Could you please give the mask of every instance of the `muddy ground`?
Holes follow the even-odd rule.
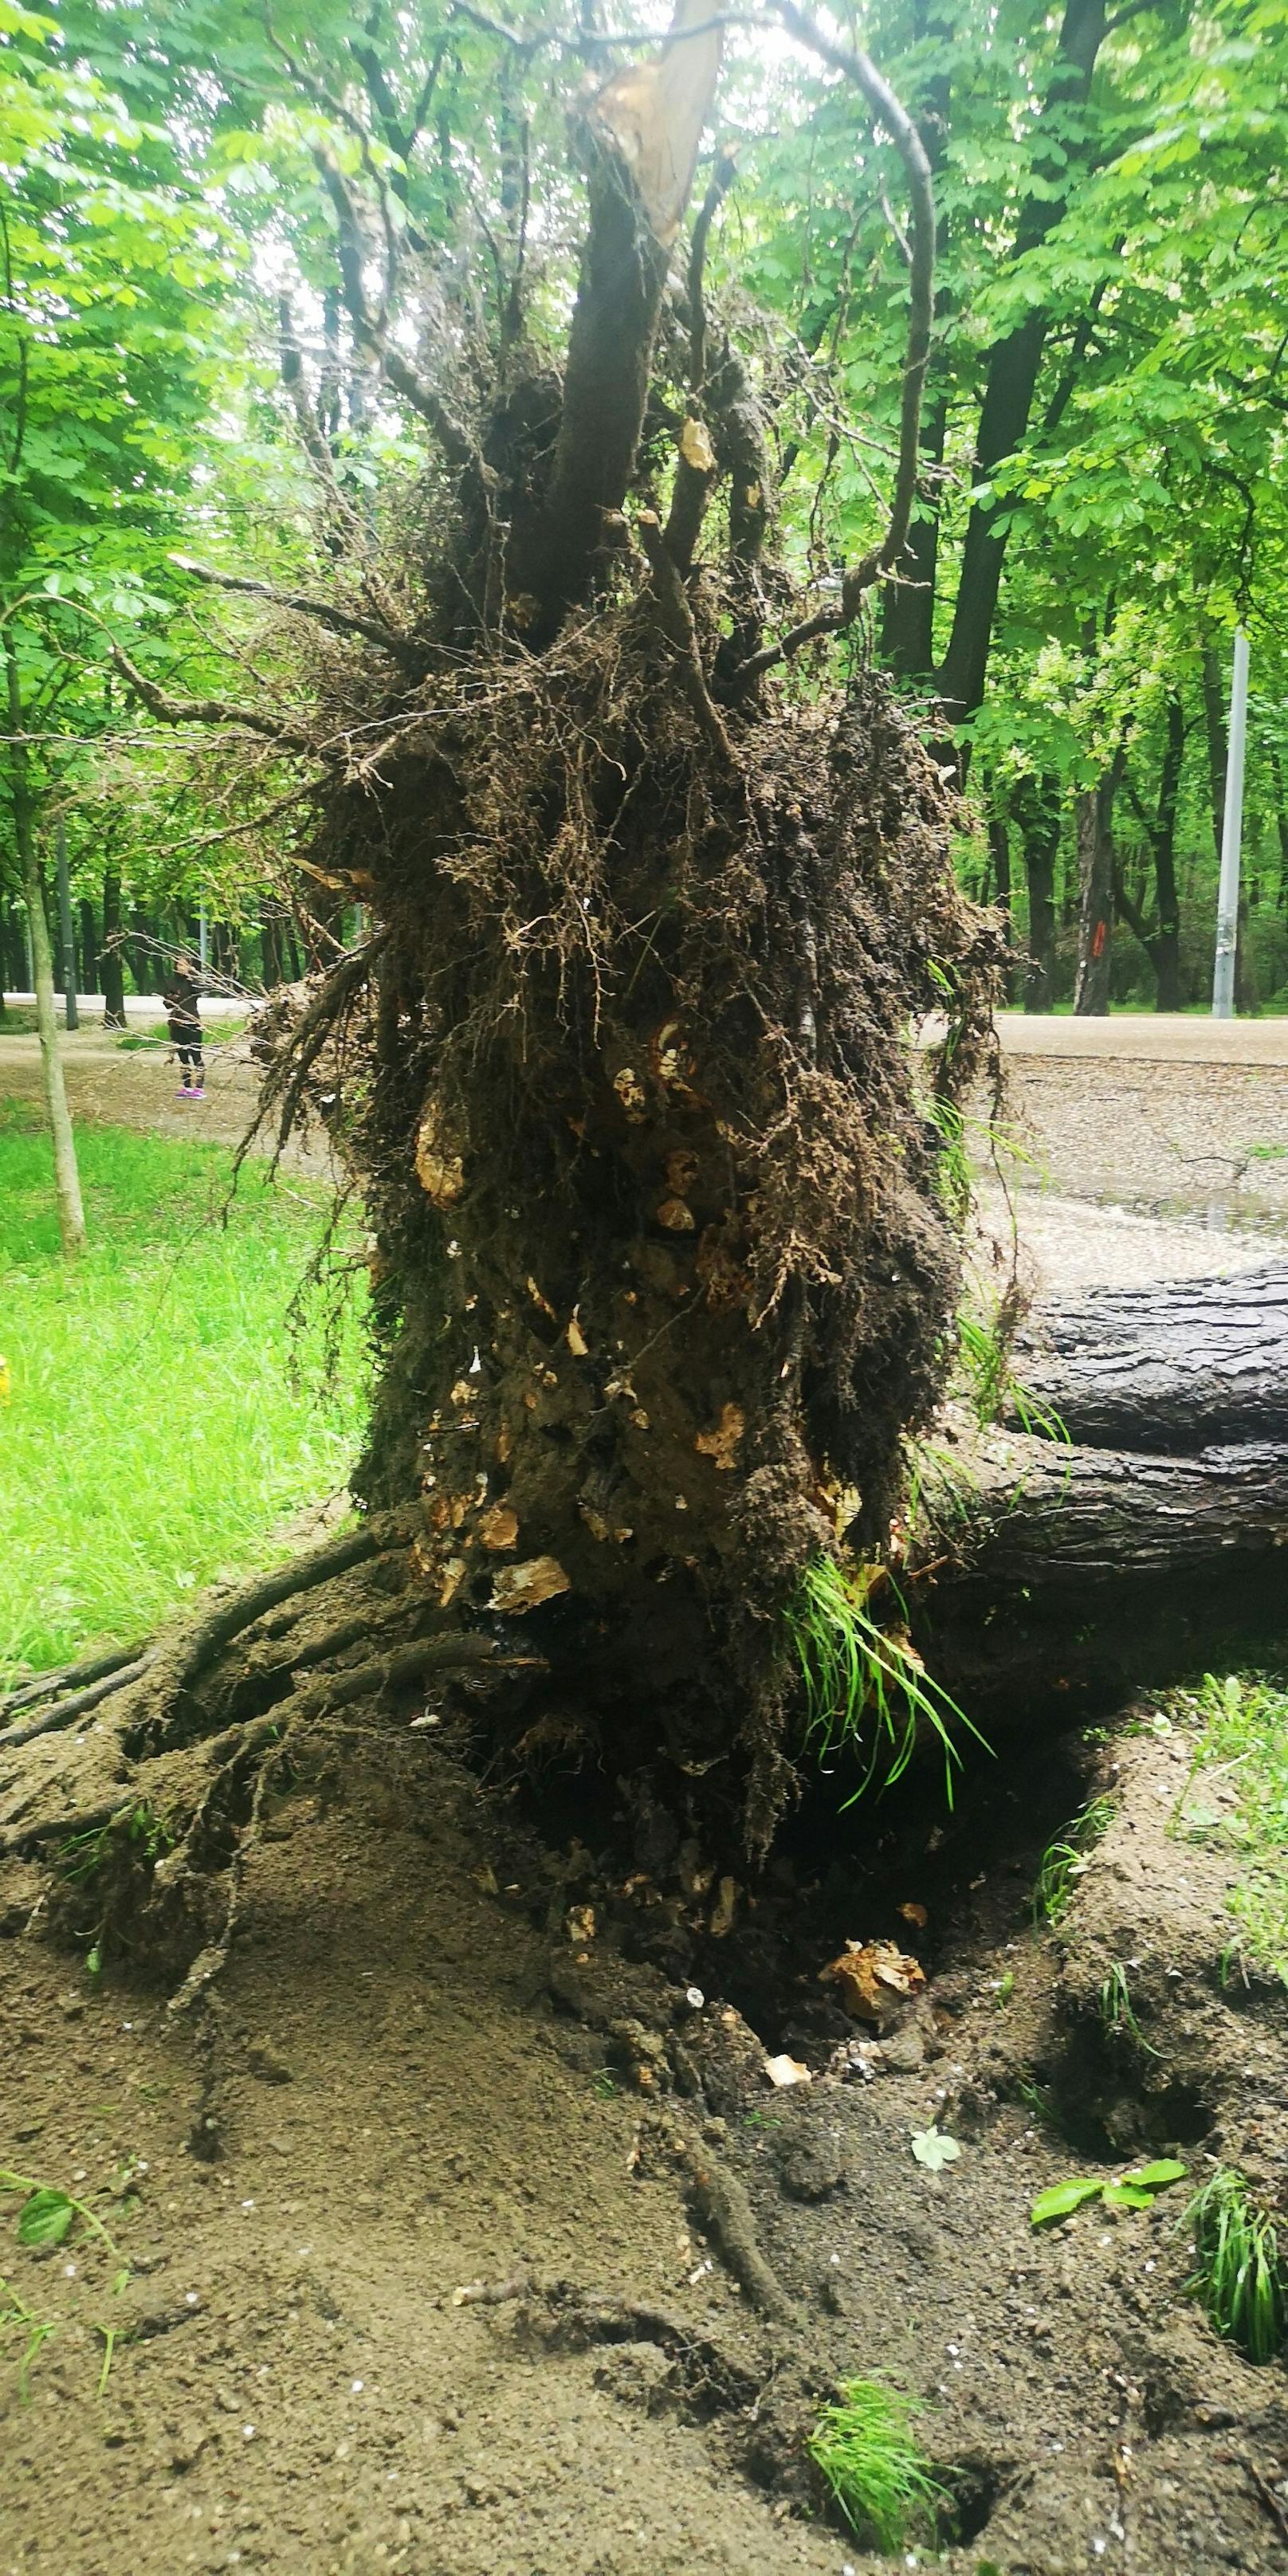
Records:
[[[572,1786],[535,1818],[461,1766],[463,1744],[401,1709],[312,1748],[252,1858],[242,1932],[210,2012],[194,2029],[118,1972],[104,1987],[27,1919],[20,1873],[0,1886],[0,2161],[89,2199],[130,2267],[82,2234],[44,2255],[17,2246],[12,2200],[0,2225],[0,2272],[34,2317],[55,2327],[20,2386],[24,2333],[10,2329],[0,2362],[0,2571],[99,2576],[240,2568],[303,2576],[677,2576],[701,2566],[765,2576],[881,2565],[827,2515],[801,2439],[837,2379],[873,2372],[924,2399],[923,2440],[956,2496],[956,2540],[937,2563],[961,2576],[1278,2568],[1288,2509],[1288,2399],[1282,2362],[1254,2370],[1217,2338],[1187,2295],[1183,2193],[1116,2219],[1085,2209],[1053,2234],[1033,2231],[1028,2207],[1045,2184],[1168,2151],[1202,2177],[1217,2159],[1240,2162],[1281,2202],[1288,2179],[1288,1997],[1229,1973],[1228,1856],[1172,1833],[1188,1745],[1141,1709],[1108,1739],[1008,1749],[977,1766],[954,1818],[925,1781],[880,1819],[800,1814],[759,1897],[726,1886],[677,1898],[689,1862],[660,1839],[652,1873],[624,1889],[612,1839],[611,1784],[589,1799]],[[816,1972],[851,1938],[918,1944],[928,1984],[882,2041],[847,2017]],[[1115,1806],[1057,1934],[1034,1927],[1030,1892],[1044,1842],[1098,1788]],[[1126,1964],[1138,2034],[1104,2029],[1099,1993],[1113,1963]],[[911,2151],[931,2122],[962,2151],[935,2175]],[[813,2080],[781,2092],[764,2071],[779,2051],[809,2066]],[[829,2074],[835,2051],[859,2039],[865,2064]]]

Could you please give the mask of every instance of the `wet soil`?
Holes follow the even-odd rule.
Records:
[[[157,2576],[237,2567],[297,2576],[676,2576],[701,2566],[765,2576],[882,2565],[826,2513],[801,2441],[838,2378],[876,2373],[924,2400],[923,2440],[957,2497],[951,2576],[1270,2571],[1283,2563],[1288,2404],[1283,2362],[1255,2370],[1216,2337],[1187,2295],[1183,2194],[1116,2219],[1085,2209],[1052,2235],[1030,2228],[1033,2195],[1075,2171],[1112,2173],[1145,2152],[1241,2162],[1272,2201],[1288,2193],[1288,1996],[1229,1973],[1228,1853],[1173,1832],[1188,1748],[1139,1711],[1110,1737],[981,1759],[953,1818],[927,1775],[878,1818],[800,1811],[761,1891],[703,1885],[692,1855],[663,1848],[625,1883],[610,1783],[570,1782],[537,1813],[471,1778],[442,1734],[403,1713],[333,1737],[276,1803],[250,1865],[241,1933],[208,2015],[195,2028],[119,1974],[105,1991],[29,1917],[21,1864],[0,1881],[0,2162],[91,2199],[131,2269],[81,2233],[45,2255],[17,2245],[13,2200],[0,2206],[0,2273],[35,2316],[56,2326],[20,2388],[21,2335],[0,2345],[0,2572]],[[882,2036],[847,2018],[817,1972],[852,1938],[919,1947],[927,1987]],[[1057,1933],[1034,1927],[1030,1891],[1043,1844],[1095,1789],[1114,1806]],[[1105,2030],[1099,1992],[1115,1962],[1129,1977],[1136,2029]],[[961,2147],[938,2174],[911,2151],[931,2122]],[[764,2059],[787,2051],[813,2080],[778,2091]]]

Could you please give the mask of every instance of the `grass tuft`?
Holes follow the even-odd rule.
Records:
[[[986,1741],[953,1700],[928,1675],[907,1634],[881,1626],[868,1605],[876,1582],[890,1579],[879,1565],[842,1566],[832,1557],[819,1556],[803,1573],[784,1614],[806,1688],[807,1744],[821,1762],[849,1748],[865,1763],[862,1779],[843,1805],[850,1806],[871,1788],[879,1770],[886,1788],[907,1770],[920,1731],[934,1734],[943,1750],[947,1801],[952,1804],[954,1772],[963,1760],[951,1729],[961,1725],[987,1750]]]
[[[1194,2233],[1195,2269],[1185,2287],[1199,2298],[1212,2323],[1251,2363],[1262,2364],[1274,2359],[1283,2347],[1288,2316],[1288,2269],[1280,2252],[1278,2228],[1273,2217],[1254,2200],[1244,2176],[1234,2168],[1221,2167],[1189,2203],[1182,2224]]]
[[[1056,1926],[1067,1911],[1076,1881],[1086,1867],[1086,1854],[1106,1831],[1114,1813],[1114,1801],[1108,1796],[1097,1796],[1076,1814],[1061,1836],[1051,1842],[1043,1852],[1034,1889],[1033,1904],[1034,1921],[1040,1925]]]
[[[947,2491],[934,2477],[913,2433],[912,2420],[920,2410],[913,2400],[874,2381],[854,2379],[842,2384],[839,2401],[826,2408],[807,2444],[808,2453],[855,2533],[881,2551],[895,2551],[915,2536],[933,2536],[939,2516],[951,2501]]]
[[[321,1300],[296,1336],[287,1311],[323,1235],[331,1194],[294,1174],[270,1187],[263,1168],[247,1166],[224,1223],[233,1158],[226,1149],[85,1124],[77,1136],[90,1239],[83,1260],[70,1266],[60,1258],[49,1147],[31,1103],[0,1103],[0,1341],[13,1390],[1,1420],[5,1468],[0,1494],[0,1685],[59,1663],[90,1642],[130,1644],[174,1611],[187,1592],[265,1561],[283,1518],[344,1485],[360,1432],[364,1378],[360,1296],[347,1298],[338,1367],[329,1377]]]
[[[1178,1711],[1199,1720],[1203,1728],[1193,1754],[1189,1779],[1173,1820],[1173,1830],[1197,1839],[1218,1841],[1237,1851],[1245,1864],[1229,1902],[1239,1927],[1236,1949],[1241,1963],[1266,1969],[1288,1984],[1288,1690],[1263,1675],[1207,1676],[1199,1692],[1174,1703]],[[1220,1810],[1202,1806],[1202,1785],[1231,1795]]]

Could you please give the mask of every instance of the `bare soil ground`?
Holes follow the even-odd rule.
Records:
[[[242,2566],[284,2576],[678,2576],[692,2568],[831,2571],[880,2565],[826,2515],[801,2439],[836,2379],[875,2372],[925,2399],[924,2442],[958,2498],[951,2576],[1266,2571],[1282,2564],[1288,2406],[1282,2363],[1254,2370],[1216,2337],[1188,2297],[1180,2194],[1116,2219],[1085,2209],[1052,2236],[1029,2226],[1034,2193],[1068,2174],[1176,2152],[1200,2178],[1220,2155],[1282,2197],[1288,2168],[1288,2011],[1283,1990],[1223,1978],[1228,1860],[1168,1838],[1186,1747],[1135,1723],[1111,1743],[1019,1753],[981,1771],[956,1818],[892,1812],[880,1841],[800,1826],[758,1900],[727,1891],[678,1904],[675,1858],[627,1890],[609,1848],[532,1832],[402,1711],[304,1761],[253,1858],[243,1931],[208,2018],[195,2030],[119,1975],[104,1992],[30,1923],[16,1877],[0,1885],[0,2155],[19,2172],[92,2198],[131,2269],[114,2297],[116,2258],[82,2237],[41,2256],[0,2225],[4,2277],[53,2334],[20,2387],[21,2332],[0,2359],[0,2570],[148,2576]],[[848,1938],[919,1940],[926,1995],[844,2079],[826,2072],[839,2044],[876,2035],[847,2020],[816,1974]],[[1034,1928],[1029,1895],[1042,1844],[1096,1785],[1116,1804],[1058,1937]],[[1128,1962],[1138,2035],[1104,2028],[1099,1992],[1112,1963]],[[916,2162],[910,2141],[935,2121],[962,2149],[940,2175]],[[783,2048],[812,2068],[810,2084],[776,2091],[763,2060]],[[910,1936],[904,1903],[927,1907],[926,1933]],[[105,2325],[119,2336],[101,2395]]]

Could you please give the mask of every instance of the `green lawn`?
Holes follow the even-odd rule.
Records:
[[[0,1683],[29,1666],[41,1670],[92,1644],[141,1638],[204,1582],[257,1565],[276,1552],[270,1536],[290,1512],[343,1486],[357,1446],[363,1407],[362,1273],[348,1295],[333,1369],[317,1299],[302,1331],[293,1332],[287,1314],[322,1228],[326,1193],[286,1173],[270,1189],[261,1166],[247,1166],[223,1224],[233,1157],[227,1150],[98,1126],[77,1131],[90,1246],[81,1264],[66,1266],[59,1255],[50,1151],[32,1103],[0,1100],[0,1354],[7,1361],[12,1392],[0,1409]]]

